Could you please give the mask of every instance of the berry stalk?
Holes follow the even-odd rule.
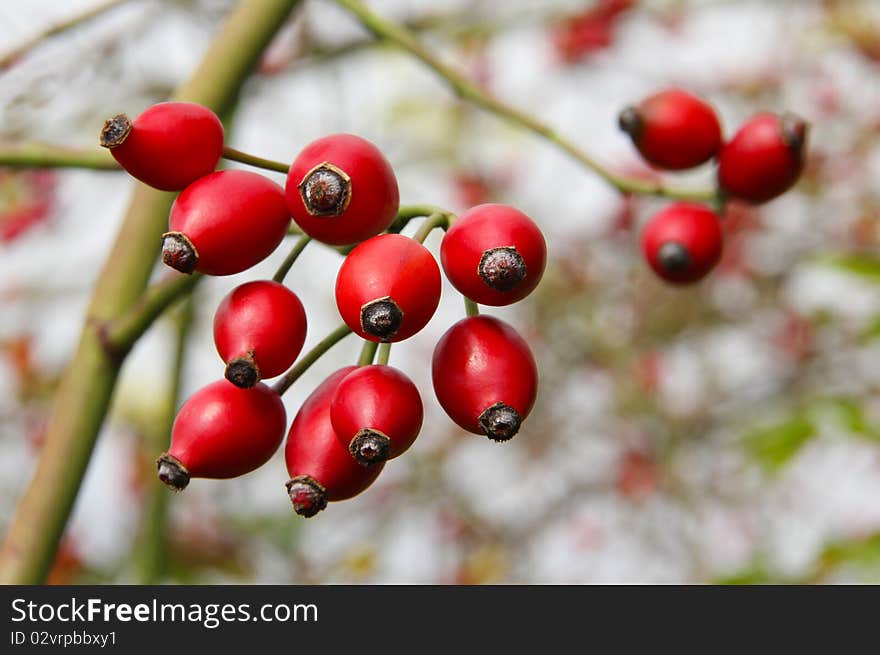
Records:
[[[297,241],[287,256],[278,269],[273,277],[274,281],[282,284],[287,274],[299,256],[312,239],[307,235],[302,235]]]
[[[283,173],[287,173],[289,169],[288,165],[283,163],[255,156],[233,148],[224,145],[222,156],[225,159],[242,163],[261,169]]]
[[[283,395],[292,384],[307,371],[310,366],[334,346],[338,342],[351,333],[351,329],[347,325],[342,324],[323,339],[297,362],[290,370],[273,385],[273,390],[280,395]]]

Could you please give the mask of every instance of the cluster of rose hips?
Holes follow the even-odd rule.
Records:
[[[794,114],[759,113],[744,123],[729,141],[723,142],[721,126],[713,108],[703,100],[680,89],[668,89],[655,94],[620,112],[619,125],[630,137],[643,158],[657,168],[678,171],[699,166],[714,158],[717,162],[717,182],[720,195],[755,204],[764,203],[781,195],[795,184],[804,166],[808,125]],[[642,232],[642,251],[649,265],[664,280],[674,283],[691,283],[703,278],[718,262],[722,254],[723,238],[718,215],[707,207],[696,203],[676,202],[666,207],[651,218]]]
[[[326,136],[304,147],[289,168],[285,189],[260,174],[239,170],[215,171],[224,150],[224,129],[214,112],[193,103],[169,102],[152,106],[133,121],[121,114],[105,122],[100,141],[132,176],[157,189],[180,192],[172,207],[162,250],[164,263],[186,274],[232,275],[248,269],[272,254],[288,232],[291,217],[307,237],[334,246],[353,246],[338,273],[335,290],[337,308],[348,328],[370,343],[400,342],[419,332],[433,316],[441,298],[441,273],[434,256],[419,241],[388,230],[398,214],[399,194],[394,171],[377,147],[360,137],[344,134]],[[257,469],[273,455],[283,440],[287,413],[280,397],[287,385],[269,387],[260,380],[284,374],[301,353],[307,330],[306,311],[296,294],[278,281],[256,280],[237,286],[223,299],[214,316],[214,341],[225,366],[225,378],[200,389],[183,404],[173,424],[170,448],[157,459],[159,479],[178,491],[186,487],[191,477],[232,478]],[[375,480],[387,460],[399,456],[411,446],[422,428],[423,406],[417,387],[403,372],[385,364],[342,367],[321,383],[299,409],[288,432],[285,453],[289,478],[286,489],[297,514],[311,517],[331,502],[358,495]],[[473,315],[456,322],[435,345],[432,364],[433,387],[441,407],[464,429],[500,442],[514,437],[535,403],[538,371],[530,348],[511,326],[491,316]],[[486,203],[472,208],[449,225],[441,245],[441,265],[451,284],[474,303],[501,307],[526,297],[539,283],[547,261],[544,235],[530,218],[512,207]]]

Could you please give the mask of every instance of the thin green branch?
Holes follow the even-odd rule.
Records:
[[[373,363],[374,358],[379,344],[365,339],[358,362],[358,366],[367,366]]]
[[[476,302],[470,299],[465,296],[463,296],[465,307],[467,317],[473,317],[479,315],[479,307]]]
[[[445,63],[423,46],[411,31],[373,12],[358,0],[335,0],[338,4],[350,11],[374,36],[394,44],[410,53],[429,67],[447,83],[456,95],[514,125],[527,130],[545,139],[554,145],[623,193],[641,194],[696,201],[711,202],[716,196],[716,190],[692,190],[672,188],[661,184],[628,178],[614,173],[585,151],[574,144],[548,125],[533,116],[491,96],[462,74]]]
[[[228,146],[224,146],[222,155],[225,159],[242,163],[255,167],[267,170],[288,174],[289,169],[288,165],[283,163],[255,156],[249,154],[232,148]]]
[[[430,215],[422,224],[413,236],[414,240],[420,243],[424,242],[432,231],[437,228],[444,230],[448,229],[454,216],[448,212],[441,210]]]
[[[296,242],[290,252],[280,266],[273,277],[274,282],[283,283],[288,273],[297,259],[311,240],[311,236],[303,235]]]
[[[164,231],[173,195],[137,185],[127,212],[95,286],[77,349],[62,377],[34,475],[19,502],[0,554],[0,584],[38,584],[45,580],[79,490],[99,432],[105,418],[124,356],[107,349],[105,328],[139,302],[156,261],[160,241],[157,237]],[[173,99],[201,103],[222,116],[235,103],[242,85],[271,39],[299,0],[240,0],[227,18],[193,74],[176,92]],[[142,321],[133,333],[147,328],[150,321]]]
[[[273,385],[273,389],[280,395],[283,395],[296,380],[307,371],[310,366],[328,351],[337,343],[352,332],[348,325],[342,324],[323,339],[307,353],[281,378]]]
[[[98,170],[117,170],[121,168],[106,149],[100,149],[72,148],[34,141],[25,142],[0,142],[0,166],[19,168],[80,168]]]
[[[378,353],[378,357],[376,363],[380,365],[388,365],[390,354],[391,347],[392,343],[382,343],[379,348]]]

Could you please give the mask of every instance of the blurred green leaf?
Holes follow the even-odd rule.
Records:
[[[880,565],[880,531],[863,537],[828,544],[820,557],[820,566],[824,569],[849,564],[862,567],[872,567]]]
[[[839,419],[842,425],[852,433],[874,440],[880,441],[880,428],[871,422],[865,412],[864,408],[859,402],[852,398],[836,398],[826,401],[837,413]]]
[[[768,426],[753,429],[745,435],[744,440],[746,447],[752,456],[766,468],[771,471],[776,471],[786,464],[815,433],[815,428],[812,422],[803,411],[788,419]]]
[[[840,254],[823,257],[818,260],[821,263],[856,275],[869,280],[880,283],[880,256],[865,254]]]

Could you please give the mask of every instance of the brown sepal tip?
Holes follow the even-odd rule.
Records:
[[[509,440],[518,433],[522,422],[522,418],[516,409],[502,402],[498,402],[483,410],[478,419],[479,425],[484,434],[490,439],[497,442],[504,442]]]
[[[131,131],[132,127],[132,123],[126,114],[119,114],[105,121],[104,125],[100,134],[100,146],[111,149],[117,147],[123,143]]]
[[[260,381],[261,377],[260,371],[254,359],[254,352],[251,350],[244,355],[228,362],[225,371],[225,376],[228,381],[240,388],[249,388],[253,387]]]
[[[502,292],[512,291],[527,275],[527,267],[523,258],[514,246],[503,246],[485,250],[482,254],[478,267],[478,274],[487,286]]]
[[[385,296],[366,303],[361,307],[360,320],[362,330],[367,334],[377,338],[382,342],[386,342],[393,338],[400,328],[403,320],[404,314],[399,305],[389,296]]]
[[[352,183],[349,175],[339,168],[329,162],[323,162],[310,170],[303,178],[298,186],[299,192],[306,210],[313,216],[326,217],[336,217],[345,212],[351,202],[352,192]]]
[[[328,502],[326,489],[322,485],[309,475],[300,475],[294,477],[287,482],[285,486],[296,514],[305,518],[310,518],[326,508]]]
[[[180,272],[186,274],[192,274],[196,269],[199,258],[197,250],[191,240],[183,232],[172,231],[163,234],[162,257],[163,263]]]
[[[190,480],[190,474],[186,467],[174,456],[166,452],[161,455],[156,461],[159,479],[170,488],[175,491],[181,491],[186,488]]]
[[[349,445],[349,451],[353,458],[361,465],[368,466],[386,461],[388,457],[391,442],[389,437],[380,431],[370,428],[363,428],[356,433]]]

